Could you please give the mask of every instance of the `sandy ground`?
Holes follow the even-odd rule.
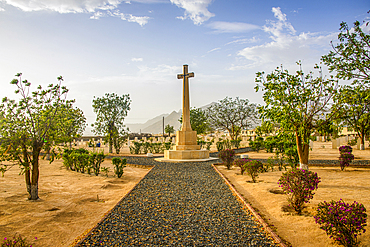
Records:
[[[338,149],[332,149],[332,145],[331,142],[314,142],[313,148],[309,153],[309,159],[312,160],[338,160],[340,154],[339,153]],[[354,148],[352,153],[354,154],[355,158],[355,160],[370,160],[370,151],[369,142],[366,142],[365,145],[366,146],[366,150],[358,150]],[[266,151],[262,150],[257,153],[258,152],[248,152],[249,158],[257,159],[259,158],[263,159],[267,159],[269,157],[275,155],[271,153],[266,153]]]
[[[18,175],[20,170],[17,166],[6,172],[4,177],[0,177],[0,244],[5,237],[11,238],[16,233],[20,234],[35,246],[48,246],[52,247],[63,246],[68,246],[79,236],[97,224],[104,215],[118,203],[120,199],[132,189],[147,173],[151,169],[147,168],[128,167],[124,168],[124,175],[120,178],[114,177],[113,168],[110,160],[105,160],[102,166],[111,168],[107,178],[104,174],[100,176],[84,174],[66,170],[63,166],[61,161],[57,161],[50,164],[42,159],[40,169],[39,192],[40,200],[34,201],[28,201],[26,189],[23,175]]]
[[[321,179],[318,190],[316,192],[314,197],[304,210],[301,216],[297,215],[289,206],[285,196],[277,183],[281,175],[285,171],[277,171],[277,166],[274,171],[260,174],[258,178],[258,183],[253,183],[250,177],[246,174],[240,176],[240,169],[234,166],[232,170],[228,170],[223,166],[216,166],[238,191],[260,214],[265,220],[277,233],[282,239],[288,242],[295,247],[318,247],[337,246],[315,222],[313,217],[316,212],[317,206],[320,202],[343,199],[347,203],[359,202],[363,204],[369,213],[370,209],[370,168],[347,168],[343,173],[338,166],[333,168],[310,167],[311,171],[316,172]],[[339,151],[335,149],[331,149],[331,143],[315,143],[310,155],[310,159],[338,159]],[[368,225],[365,233],[358,238],[361,242],[361,246],[370,246],[370,232],[369,215],[368,218]],[[370,150],[368,147],[365,151],[353,150],[356,159],[363,159],[370,160]],[[260,153],[252,152],[247,153],[250,158],[267,158],[272,155],[260,150]]]

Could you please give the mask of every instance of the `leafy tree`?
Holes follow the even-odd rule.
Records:
[[[335,120],[330,122],[323,120],[321,120],[322,124],[318,123],[318,127],[316,130],[320,135],[324,137],[324,141],[330,140],[331,136],[333,138],[338,138],[340,133],[342,129],[339,118]]]
[[[124,128],[124,120],[127,114],[130,109],[130,105],[131,101],[129,95],[124,95],[120,96],[114,93],[106,93],[104,97],[93,99],[93,109],[97,116],[96,121],[93,125],[94,129],[93,128],[93,133],[105,135],[108,140],[109,146],[109,153],[113,153],[113,148],[115,135],[119,134]]]
[[[58,135],[53,138],[55,142],[60,143],[69,143],[70,148],[71,148],[73,140],[81,136],[86,127],[86,119],[82,111],[78,107],[73,107],[72,102],[67,103],[69,104],[60,105],[60,110],[57,115],[56,118],[57,125],[53,126],[52,125],[52,129],[58,130]]]
[[[119,154],[121,148],[127,140],[129,136],[129,132],[128,134],[129,128],[125,128],[118,130],[116,129],[113,133],[113,144],[115,151],[116,149],[116,154]]]
[[[192,129],[193,130],[197,132],[197,134],[206,134],[209,130],[210,132],[210,125],[209,125],[207,116],[206,111],[200,108],[193,108],[191,109],[190,110],[190,122]],[[181,123],[182,123],[182,115],[178,121]]]
[[[232,140],[237,140],[242,130],[251,127],[252,123],[256,123],[258,118],[257,108],[256,104],[249,103],[249,99],[241,99],[237,97],[234,101],[232,98],[226,97],[226,98],[210,106],[207,110],[207,116],[209,120],[210,126],[215,129],[227,130],[229,133]]]
[[[279,124],[277,124],[271,121],[262,121],[261,125],[256,127],[256,134],[259,136],[265,135],[272,134],[278,131],[279,129]]]
[[[338,36],[339,43],[335,45],[331,41],[332,45],[333,51],[330,51],[328,55],[322,56],[322,60],[329,68],[329,72],[336,71],[337,73],[337,77],[341,79],[345,79],[349,80],[354,79],[354,83],[361,81],[367,84],[370,80],[370,34],[364,33],[358,20],[354,24],[353,30],[349,28],[346,22],[342,22],[340,25],[340,32]]]
[[[257,84],[255,88],[257,92],[261,88],[263,92],[263,99],[267,105],[259,107],[262,119],[271,119],[275,122],[280,124],[282,131],[295,133],[296,140],[299,159],[301,168],[308,169],[309,143],[311,135],[319,126],[325,122],[332,121],[337,109],[333,108],[329,111],[328,107],[330,106],[332,98],[337,92],[337,87],[338,83],[332,76],[328,79],[323,79],[321,73],[319,77],[314,78],[312,71],[305,76],[302,70],[299,62],[300,69],[295,75],[291,75],[288,71],[278,68],[270,74],[265,77],[263,72],[258,72],[256,78]]]
[[[340,89],[340,93],[337,97],[339,103],[342,107],[340,112],[338,112],[338,117],[348,126],[350,130],[354,130],[358,135],[361,141],[361,149],[364,150],[365,138],[366,136],[370,135],[370,88],[360,85],[358,86],[346,86]]]
[[[166,133],[170,134],[168,135],[171,136],[171,134],[175,132],[174,127],[168,124],[165,126],[165,133]]]
[[[1,160],[5,160],[13,162],[20,165],[22,172],[25,176],[26,187],[30,200],[35,200],[39,198],[38,193],[39,169],[39,156],[46,142],[51,144],[58,133],[65,134],[60,131],[56,119],[61,110],[63,104],[71,103],[64,99],[68,90],[60,84],[64,79],[60,76],[56,85],[51,84],[45,89],[38,85],[37,91],[30,93],[30,82],[21,79],[22,74],[18,73],[15,77],[19,77],[10,82],[17,87],[16,94],[19,94],[19,101],[11,100],[5,97],[0,106],[0,134],[1,138],[0,155]]]

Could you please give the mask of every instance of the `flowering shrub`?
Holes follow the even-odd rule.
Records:
[[[340,156],[339,158],[341,170],[343,171],[346,166],[350,166],[349,165],[354,159],[354,155],[352,153],[352,147],[350,146],[342,146],[339,148]]]
[[[238,159],[234,160],[234,161],[233,165],[239,167],[241,170],[241,175],[243,175],[246,169],[246,168],[245,164],[251,160],[248,159]]]
[[[26,242],[26,239],[21,237],[21,235],[17,235],[17,233],[14,237],[10,238],[4,238],[3,243],[1,243],[1,247],[31,247],[33,246]],[[34,238],[37,239],[37,237]]]
[[[227,168],[227,169],[231,169],[234,159],[235,155],[235,151],[230,149],[228,149],[220,151],[218,157],[222,160],[223,164],[225,164]]]
[[[296,168],[283,173],[278,183],[279,185],[283,189],[284,193],[288,195],[287,199],[290,204],[298,214],[301,214],[303,207],[304,203],[308,203],[310,199],[312,199],[314,194],[314,190],[318,189],[318,184],[320,180],[316,173],[306,170]]]
[[[254,183],[258,182],[257,181],[258,174],[263,171],[263,165],[260,161],[256,160],[250,160],[244,165],[248,174],[250,175]]]
[[[367,216],[365,207],[361,204],[357,202],[350,204],[344,202],[341,198],[339,201],[323,202],[319,203],[316,216],[314,216],[315,222],[319,224],[321,229],[322,229],[332,238],[336,241],[343,245],[347,247],[354,246],[358,246],[357,236],[365,232],[365,229]]]

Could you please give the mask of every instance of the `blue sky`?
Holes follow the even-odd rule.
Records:
[[[356,20],[362,21],[369,18],[370,4],[368,0],[344,1],[260,1],[238,0],[133,0],[0,0],[0,98],[7,96],[14,99],[14,87],[9,83],[17,72],[23,72],[23,79],[28,79],[33,85],[33,90],[40,84],[45,86],[52,82],[61,74],[64,78],[64,83],[70,90],[67,98],[76,99],[76,106],[83,110],[89,124],[95,122],[95,116],[91,108],[93,96],[100,97],[106,93],[129,94],[132,100],[131,109],[125,123],[141,123],[160,114],[181,109],[181,80],[176,79],[176,74],[181,73],[183,64],[189,64],[189,71],[195,73],[195,77],[190,80],[191,106],[199,107],[224,98],[228,96],[246,98],[255,103],[263,103],[260,93],[255,93],[255,72],[262,71],[268,73],[281,64],[292,72],[298,69],[295,65],[295,61],[302,60],[304,70],[308,72],[320,61],[320,57],[331,50],[330,41],[336,41],[340,22],[345,21],[351,25]]]

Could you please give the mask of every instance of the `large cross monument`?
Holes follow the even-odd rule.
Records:
[[[188,73],[188,65],[183,65],[183,74],[178,74],[177,77],[179,79],[183,79],[183,86],[182,109],[182,125],[181,130],[176,132],[176,144],[173,148],[173,150],[164,150],[164,160],[188,161],[209,159],[209,150],[201,150],[199,145],[197,145],[197,132],[192,130],[190,122],[190,111],[189,88],[189,78],[194,77],[194,73]]]

